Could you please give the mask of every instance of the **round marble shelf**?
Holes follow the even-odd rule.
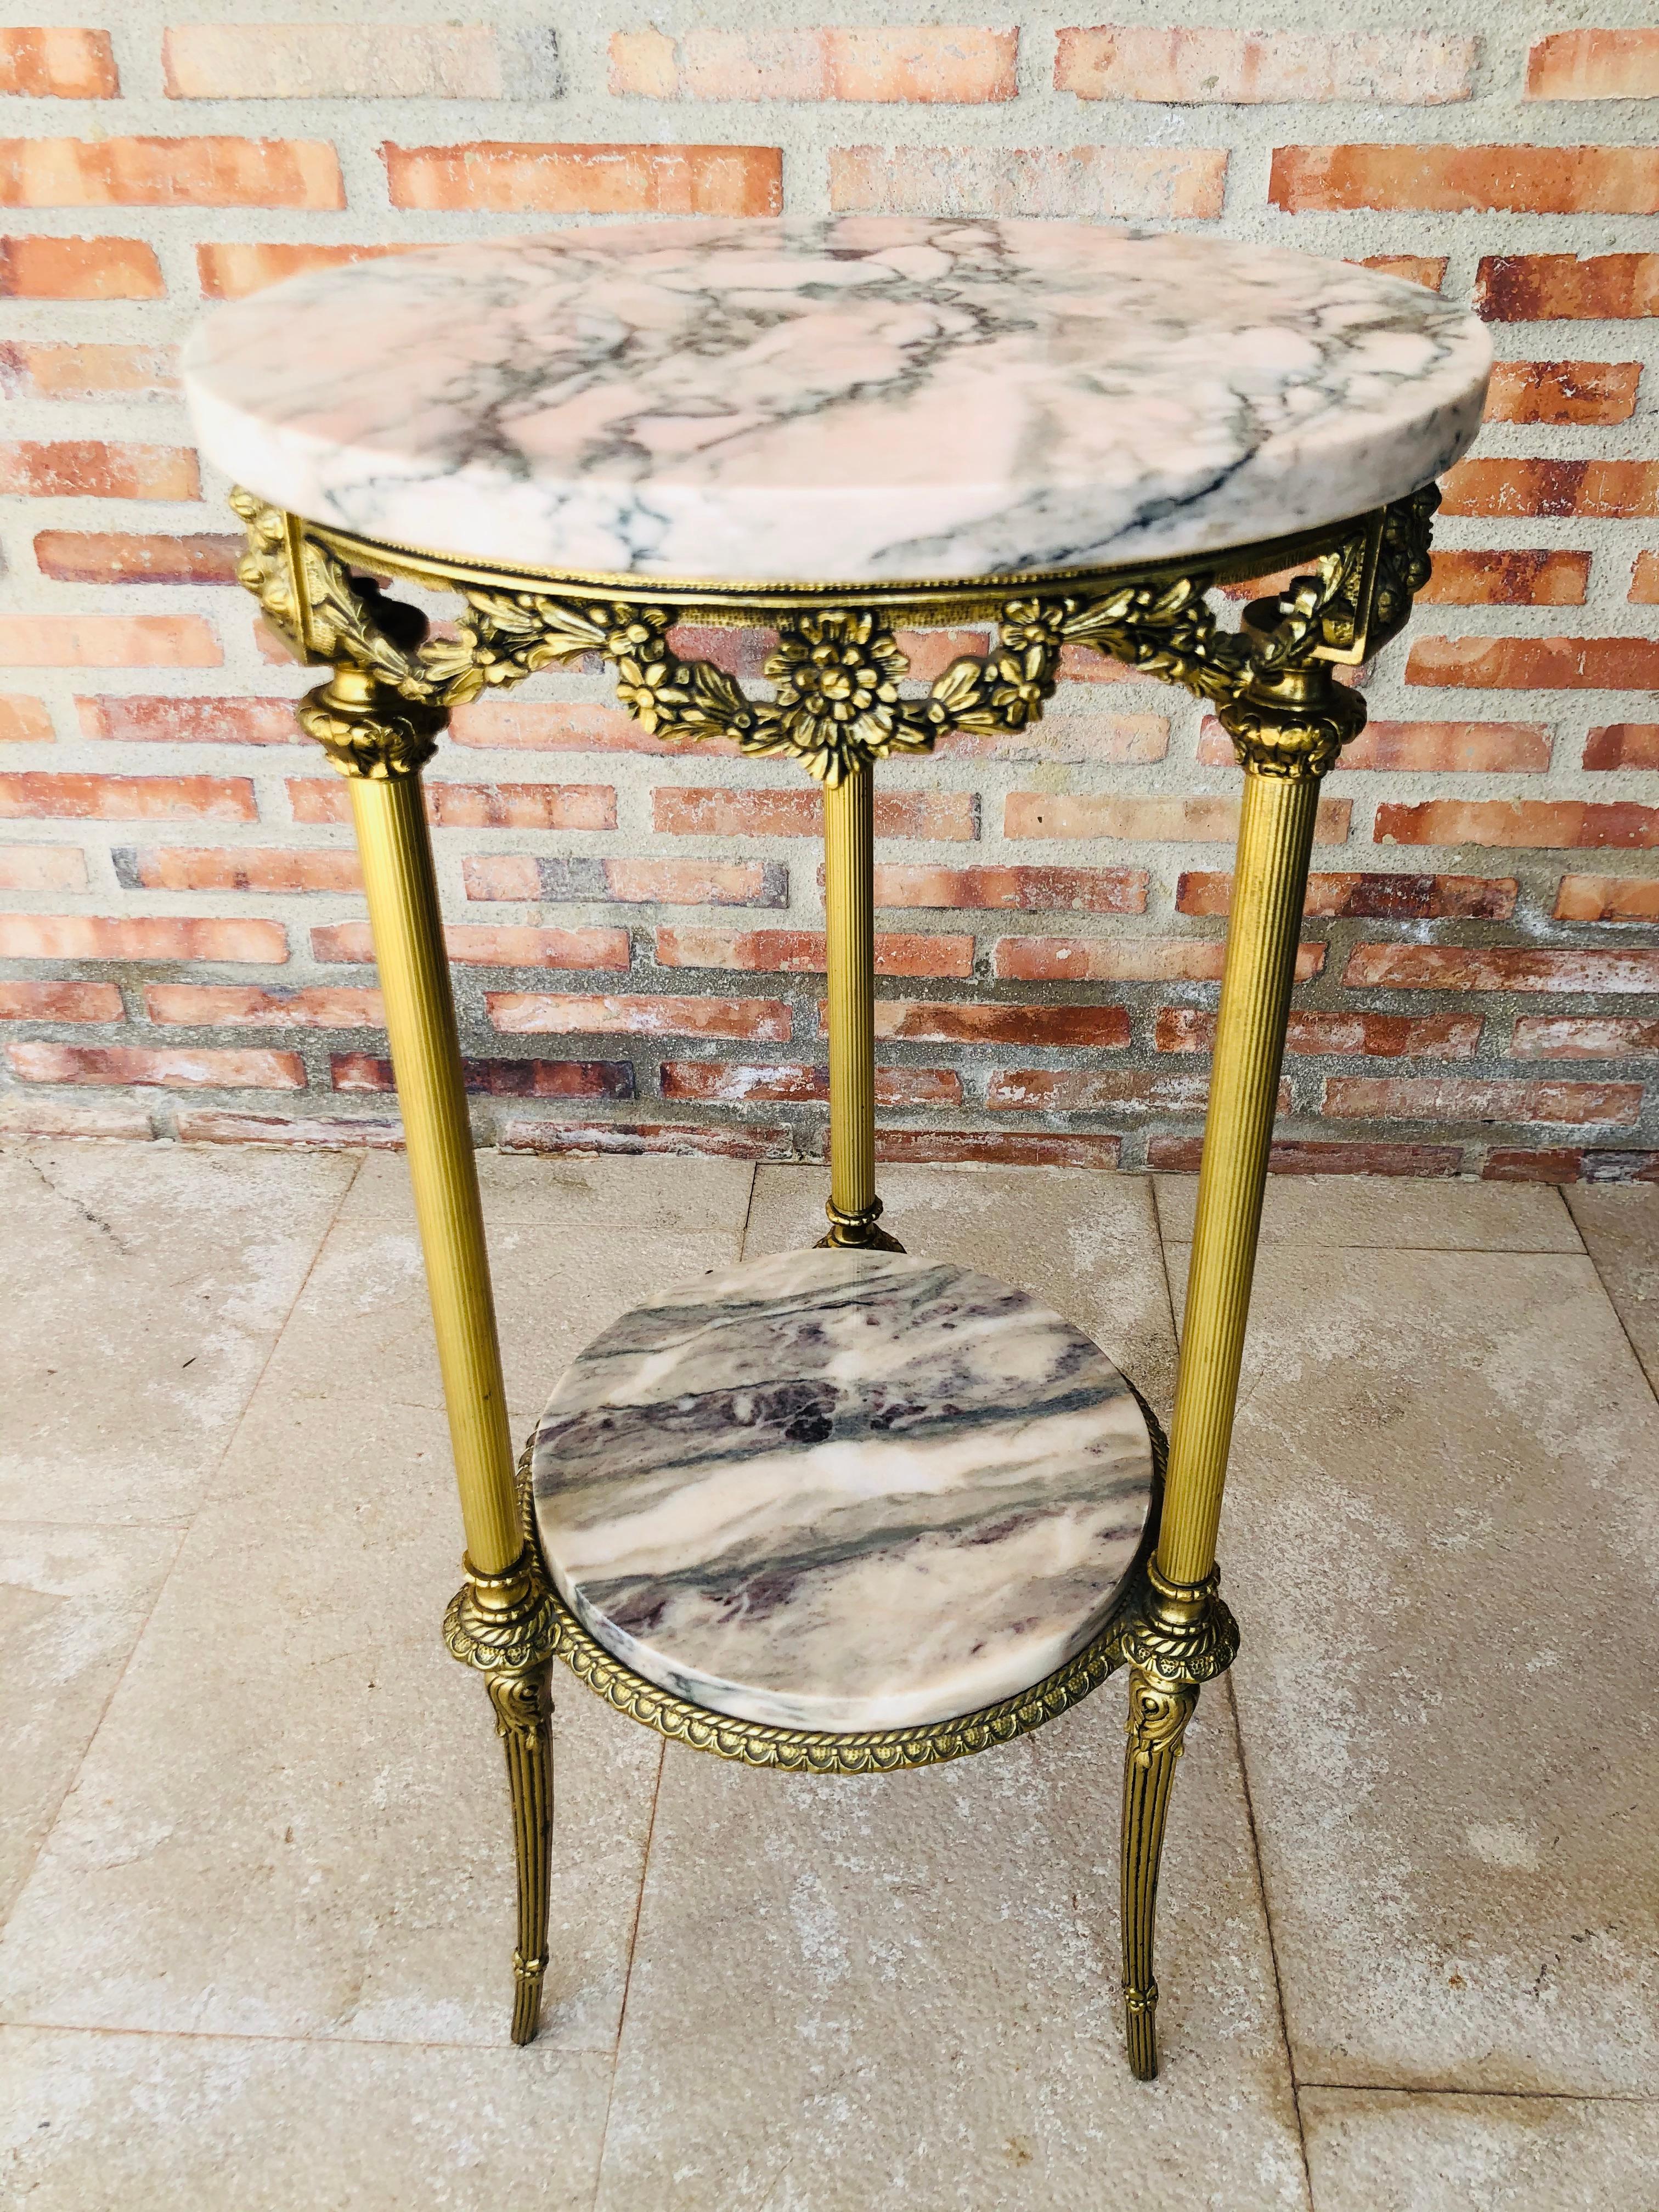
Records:
[[[1347,264],[1212,238],[1064,222],[862,218],[667,222],[477,240],[309,273],[212,313],[186,346],[183,380],[203,452],[248,489],[313,520],[419,550],[528,567],[704,580],[848,583],[955,578],[1206,552],[1341,519],[1404,495],[1443,471],[1476,434],[1492,354],[1480,322],[1419,287]]]
[[[1033,1685],[1082,1649],[1106,1623],[1134,1559],[1150,1504],[1153,1458],[1146,1421],[1125,1381],[1088,1337],[1022,1291],[979,1274],[907,1255],[817,1249],[760,1260],[661,1294],[607,1328],[567,1370],[540,1420],[532,1456],[534,1506],[544,1552],[559,1592],[598,1641],[654,1684],[713,1711],[774,1725],[842,1731],[907,1728],[962,1716]]]

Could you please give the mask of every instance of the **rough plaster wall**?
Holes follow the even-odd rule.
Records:
[[[344,210],[102,204],[9,209],[9,233],[148,241],[166,284],[154,299],[8,299],[0,328],[10,343],[167,347],[202,310],[198,244],[427,242],[536,227],[540,216],[390,207],[380,145],[732,143],[781,149],[784,209],[826,211],[833,150],[854,145],[966,149],[952,173],[968,202],[1005,189],[1006,149],[1224,149],[1225,199],[1218,217],[1177,223],[1342,256],[1444,256],[1446,295],[1470,299],[1483,256],[1635,253],[1654,247],[1652,218],[1622,213],[1286,211],[1268,204],[1272,149],[1306,143],[1649,145],[1654,99],[1522,100],[1530,44],[1562,30],[1653,25],[1644,4],[1425,4],[1114,6],[1115,24],[1336,33],[1327,59],[1368,33],[1475,37],[1471,99],[1432,106],[1317,99],[1266,105],[1082,100],[1054,88],[1056,33],[1099,18],[1074,8],[877,7],[474,7],[468,69],[499,67],[507,97],[168,99],[161,45],[167,22],[379,24],[404,82],[447,64],[395,30],[442,20],[416,5],[255,0],[187,9],[35,7],[6,22],[106,27],[120,76],[119,100],[11,99],[16,136],[208,135],[332,142],[344,177]],[[39,572],[40,532],[198,536],[228,528],[221,483],[204,483],[204,500],[63,496],[0,499],[7,626],[0,688],[45,705],[0,751],[0,775],[224,779],[234,792],[129,790],[136,820],[37,809],[128,805],[62,786],[9,786],[7,913],[277,926],[254,945],[204,929],[145,959],[53,955],[72,935],[0,938],[31,953],[0,963],[9,1115],[16,1122],[201,1135],[389,1123],[390,1101],[335,1085],[374,1081],[385,1040],[305,994],[345,991],[361,1023],[372,972],[316,957],[312,933],[361,918],[350,890],[140,888],[160,849],[339,854],[349,832],[295,814],[331,804],[319,760],[289,745],[84,737],[77,698],[289,698],[315,679],[269,660],[241,595],[218,584],[57,580]],[[1462,1026],[1410,1034],[1411,1051],[1355,1052],[1384,1031],[1288,1060],[1287,1142],[1366,1146],[1346,1160],[1430,1170],[1572,1176],[1655,1171],[1656,1012],[1659,935],[1641,922],[1554,919],[1562,877],[1652,878],[1659,780],[1650,769],[1582,767],[1589,732],[1653,714],[1618,654],[1620,689],[1476,689],[1407,683],[1402,641],[1367,683],[1377,720],[1544,726],[1549,766],[1476,772],[1394,768],[1336,775],[1327,793],[1351,810],[1346,841],[1316,849],[1317,871],[1474,878],[1518,886],[1509,919],[1310,919],[1308,937],[1328,950],[1297,1003],[1307,1015],[1381,1014]],[[462,965],[457,986],[471,1054],[569,1069],[539,1078],[568,1096],[478,1098],[479,1133],[519,1142],[705,1140],[652,1132],[691,1124],[740,1149],[815,1151],[823,1109],[762,1097],[778,1085],[741,1070],[819,1062],[814,975],[663,963],[658,931],[811,931],[822,925],[816,852],[807,838],[656,833],[653,795],[668,786],[799,792],[789,768],[646,751],[492,749],[477,731],[441,756],[434,777],[469,785],[556,782],[615,792],[615,830],[456,827],[437,834],[446,911],[459,923],[582,931],[582,957],[613,958],[620,928],[628,969]],[[1147,870],[1144,914],[905,908],[881,918],[888,931],[947,943],[905,956],[940,970],[884,984],[908,1003],[1124,1008],[1127,1042],[1087,1048],[939,1040],[882,1046],[910,1101],[884,1114],[915,1155],[1060,1158],[1182,1163],[1200,1123],[1205,1059],[1173,1049],[1216,993],[1193,975],[1224,923],[1176,910],[1182,872],[1225,869],[1227,846],[1188,834],[1201,816],[1125,817],[1150,836],[1010,840],[1004,804],[1016,792],[1177,801],[1235,794],[1237,772],[1202,747],[1197,703],[1153,685],[1068,683],[1051,714],[1049,758],[1002,763],[956,755],[883,770],[880,788],[977,811],[977,839],[884,843],[878,860],[901,866]],[[607,88],[609,34],[811,25],[1018,23],[1018,97],[967,104],[636,98]],[[1443,520],[1440,547],[1589,554],[1584,603],[1422,605],[1409,637],[1654,639],[1656,607],[1627,596],[1652,524],[1638,514],[1521,514]],[[1648,363],[1628,419],[1594,423],[1491,423],[1476,452],[1486,459],[1642,460],[1653,454],[1652,315],[1493,324],[1500,357]],[[488,855],[769,863],[763,896],[787,907],[469,900],[464,862]],[[781,1004],[750,1036],[500,1032],[487,1018],[484,993],[511,989]],[[1552,990],[1357,988],[1342,978],[1358,945],[1559,950]],[[189,430],[173,397],[41,397],[13,356],[5,440],[185,445]],[[1557,817],[1563,845],[1377,843],[1376,808],[1451,799],[1628,805],[1624,817]],[[76,649],[35,617],[177,617],[183,629],[97,634],[110,665],[32,665]],[[149,992],[179,983],[247,993],[246,1020],[152,1023]],[[1095,980],[1010,981],[1009,939],[1082,941]],[[1077,183],[1078,211],[1162,217],[1158,183]],[[661,1097],[660,1065],[731,1061],[723,1102]],[[568,708],[609,699],[599,677],[543,677],[514,698]],[[1516,1020],[1580,1024],[1531,1042],[1574,1046],[1567,1059],[1516,1053]],[[1407,1081],[1340,1115],[1327,1082]],[[1054,1073],[1043,1111],[996,1103],[1037,1095],[1020,1071]],[[1162,758],[1113,758],[1157,749],[1144,717],[1170,718]],[[94,986],[94,997],[40,997],[42,981]],[[776,948],[726,944],[725,958],[769,960]],[[272,82],[301,82],[272,40]],[[1648,949],[1610,979],[1604,956]],[[1568,832],[1618,846],[1571,850]]]

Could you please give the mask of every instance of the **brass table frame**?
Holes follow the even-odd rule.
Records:
[[[702,1748],[755,1765],[842,1772],[885,1771],[975,1752],[1042,1724],[1127,1662],[1131,1672],[1121,1859],[1124,1993],[1130,2064],[1142,2080],[1156,2074],[1153,1935],[1158,1867],[1173,1773],[1200,1687],[1231,1663],[1238,1632],[1218,1592],[1217,1534],[1316,805],[1322,779],[1366,718],[1358,690],[1333,681],[1400,631],[1428,574],[1432,485],[1372,513],[1223,552],[1114,568],[860,586],[735,585],[514,569],[355,537],[233,493],[250,538],[239,577],[298,654],[333,672],[296,709],[301,725],[348,778],[434,1323],[465,1533],[465,1582],[445,1617],[448,1649],[483,1675],[507,1757],[520,1897],[513,2039],[536,2034],[547,1942],[552,1802],[548,1668],[556,1656],[630,1717]],[[1041,715],[1066,644],[1091,647],[1212,701],[1243,766],[1243,795],[1170,1443],[1152,1423],[1158,1480],[1141,1554],[1117,1613],[1089,1647],[1041,1684],[981,1712],[924,1728],[858,1735],[767,1728],[689,1705],[635,1674],[591,1638],[550,1585],[529,1506],[527,1451],[514,1478],[472,1143],[421,778],[452,707],[557,660],[597,653],[615,669],[619,698],[647,728],[666,737],[726,736],[746,752],[793,755],[824,787],[831,1181],[827,1245],[899,1248],[880,1225],[875,1182],[872,873],[872,765],[892,752],[927,752],[944,730],[1017,731]],[[752,699],[711,663],[678,658],[669,632],[683,620],[777,629],[771,698]],[[923,628],[995,622],[996,649],[956,660],[923,696],[907,691],[893,620]],[[1304,563],[1310,569],[1223,630],[1206,596],[1213,586]],[[384,593],[387,576],[462,594],[457,639],[432,639],[421,611]]]

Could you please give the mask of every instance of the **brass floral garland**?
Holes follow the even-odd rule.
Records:
[[[956,659],[920,698],[901,694],[908,664],[884,618],[858,606],[781,613],[777,647],[763,665],[774,697],[751,700],[732,676],[707,660],[680,659],[669,641],[679,610],[617,600],[581,601],[541,591],[465,587],[456,639],[431,639],[420,611],[392,599],[276,508],[240,489],[230,496],[250,535],[238,576],[301,656],[355,666],[374,677],[378,696],[373,716],[347,709],[326,686],[301,702],[301,721],[348,774],[410,774],[428,759],[449,709],[558,661],[598,653],[615,669],[618,699],[647,731],[666,738],[722,737],[749,755],[793,755],[820,783],[833,787],[866,762],[901,752],[927,753],[945,732],[1012,734],[1036,721],[1054,690],[1064,646],[1083,644],[1212,702],[1242,759],[1273,775],[1322,775],[1364,722],[1363,702],[1341,689],[1307,712],[1273,692],[1273,679],[1309,662],[1319,647],[1352,647],[1369,615],[1370,647],[1401,626],[1427,570],[1428,527],[1439,495],[1431,485],[1383,510],[1375,534],[1363,527],[1273,599],[1252,604],[1238,632],[1220,629],[1206,598],[1213,570],[1081,592],[1014,597],[1002,606],[995,651]]]

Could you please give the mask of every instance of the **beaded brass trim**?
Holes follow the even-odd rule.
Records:
[[[1092,1642],[1059,1668],[1024,1691],[967,1715],[906,1729],[853,1733],[790,1729],[720,1714],[670,1693],[628,1667],[594,1638],[563,1601],[548,1576],[552,1653],[615,1709],[674,1741],[752,1767],[846,1775],[896,1771],[969,1756],[1030,1732],[1089,1696],[1123,1661],[1122,1643],[1146,1604],[1148,1568],[1157,1539],[1167,1449],[1163,1430],[1137,1391],[1152,1445],[1153,1472],[1149,1513],[1137,1553],[1110,1620]],[[534,1517],[531,1484],[533,1437],[521,1454],[516,1476],[527,1546],[545,1571]]]

